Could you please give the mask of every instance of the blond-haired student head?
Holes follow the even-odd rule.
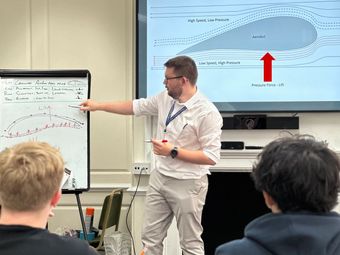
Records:
[[[66,237],[61,237],[48,232],[45,228],[47,221],[52,210],[60,200],[61,194],[61,182],[64,171],[64,162],[59,150],[43,142],[25,142],[13,146],[4,150],[0,153],[0,201],[1,205],[0,226],[0,247],[1,255],[24,255],[43,254],[54,255],[61,254],[65,255],[78,254],[93,255],[97,253],[84,241]]]
[[[59,151],[46,143],[38,142],[25,142],[6,149],[0,153],[0,195],[3,205],[10,210],[17,211],[30,211],[41,210],[50,200],[54,196],[56,197],[50,206],[54,206],[58,197],[60,197],[60,185],[64,170],[64,162]]]

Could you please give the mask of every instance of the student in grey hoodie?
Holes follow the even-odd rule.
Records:
[[[253,178],[257,189],[263,193],[265,203],[272,212],[255,219],[245,227],[244,238],[223,244],[216,249],[215,255],[324,255],[340,255],[340,215],[331,211],[337,203],[340,183],[339,177],[340,163],[337,155],[327,147],[324,143],[315,141],[311,136],[297,136],[289,138],[283,138],[273,141],[265,147],[259,157],[259,162],[253,167]]]

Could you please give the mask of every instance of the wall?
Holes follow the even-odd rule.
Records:
[[[131,99],[133,94],[132,75],[133,65],[132,48],[133,42],[132,35],[132,0],[104,0],[98,1],[82,0],[0,0],[0,28],[1,32],[0,49],[0,69],[89,69],[92,75],[91,97],[100,100],[124,100]],[[114,188],[130,188],[132,179],[129,169],[133,158],[132,131],[132,118],[99,112],[91,114],[90,131],[91,190],[80,195],[81,202],[84,209],[88,206],[95,207],[95,225],[97,225],[104,196]],[[61,203],[55,210],[55,217],[49,221],[49,228],[53,231],[60,227],[81,228],[75,195],[68,194],[63,196]],[[128,206],[131,198],[129,194],[125,193],[120,224],[120,229],[126,232],[125,219]]]

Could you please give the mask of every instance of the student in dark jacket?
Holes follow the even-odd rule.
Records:
[[[257,189],[263,193],[265,203],[272,212],[254,220],[245,227],[244,238],[223,244],[216,249],[215,255],[336,255],[340,254],[340,215],[331,211],[337,204],[340,183],[339,179],[340,163],[336,154],[328,148],[324,143],[315,141],[311,136],[298,136],[275,140],[266,146],[260,155],[259,162],[253,167],[253,178]]]

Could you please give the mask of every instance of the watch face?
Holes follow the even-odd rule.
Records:
[[[175,158],[177,155],[178,154],[177,147],[175,147],[171,150],[170,154],[172,158]]]

